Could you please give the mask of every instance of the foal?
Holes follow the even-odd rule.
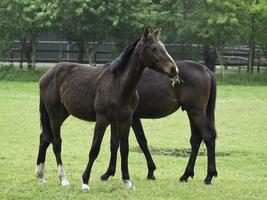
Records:
[[[143,36],[123,51],[121,55],[114,61],[99,68],[86,67],[78,64],[70,63],[60,63],[43,75],[40,81],[40,109],[42,132],[40,136],[40,140],[39,151],[37,161],[36,176],[40,184],[45,183],[44,172],[44,167],[46,151],[51,142],[53,145],[53,149],[57,163],[60,182],[62,186],[70,185],[68,181],[63,168],[61,156],[61,143],[60,128],[65,119],[70,115],[89,121],[96,121],[91,149],[89,153],[89,159],[85,170],[82,176],[82,189],[88,192],[91,169],[95,160],[99,153],[102,140],[107,126],[112,123],[114,137],[120,142],[120,146],[122,179],[125,185],[130,188],[134,187],[128,172],[128,154],[129,148],[128,139],[133,113],[136,108],[138,101],[138,95],[136,89],[137,85],[146,66],[147,67],[160,72],[166,74],[170,77],[175,77],[178,73],[178,68],[158,38],[159,32],[158,28],[152,34],[146,26]]]

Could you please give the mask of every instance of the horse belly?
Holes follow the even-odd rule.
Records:
[[[71,115],[83,120],[90,121],[96,121],[96,114],[94,110],[92,109],[94,108],[86,107],[75,106],[69,107],[65,106],[68,111]]]
[[[136,110],[134,114],[136,117],[143,118],[161,118],[169,115],[179,109],[180,105],[177,101],[169,101],[157,99],[154,100],[156,101],[144,102],[140,101]]]
[[[61,97],[61,101],[64,105],[68,112],[70,114],[80,119],[86,120],[89,121],[95,121],[96,117],[96,115],[93,106],[93,101],[92,99],[85,96],[79,95],[81,96],[72,94],[69,93],[67,96],[65,93],[65,95]]]

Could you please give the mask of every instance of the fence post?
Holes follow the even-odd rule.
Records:
[[[68,41],[67,46],[67,56],[66,57],[68,61],[70,58],[70,45]]]
[[[11,66],[13,66],[13,57],[14,57],[13,53],[13,49],[11,49],[10,56],[11,61],[10,59]]]

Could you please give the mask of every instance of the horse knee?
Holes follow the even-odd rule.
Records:
[[[199,148],[200,144],[202,140],[202,138],[200,137],[191,137],[190,140],[191,147],[194,149],[197,148]]]
[[[119,145],[114,145],[113,147],[113,145],[110,147],[111,153],[117,153],[117,152]]]
[[[45,151],[46,151],[46,150],[50,144],[50,143],[43,141],[44,142],[40,142],[39,148]]]
[[[52,141],[52,139],[49,134],[48,134],[44,132],[43,131],[40,135],[39,141],[40,139],[40,144],[50,144]]]
[[[147,140],[144,134],[142,132],[140,135],[139,133],[138,139],[140,144],[147,146]]]
[[[215,138],[212,136],[205,136],[204,135],[203,140],[206,145],[206,146],[213,147],[215,146]]]
[[[100,149],[101,148],[94,148],[96,149],[92,149],[89,154],[89,159],[91,160],[95,160],[97,157],[99,153]]]

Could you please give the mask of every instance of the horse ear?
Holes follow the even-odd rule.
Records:
[[[150,32],[150,27],[148,26],[146,26],[144,32],[144,38],[145,40],[148,36]]]
[[[161,29],[161,28],[158,28],[154,30],[153,33],[159,40]]]

